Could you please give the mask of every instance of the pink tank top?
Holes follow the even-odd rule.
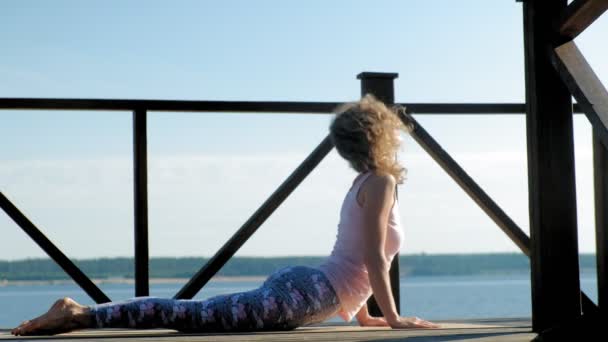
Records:
[[[363,223],[361,207],[357,201],[357,195],[361,186],[371,174],[371,171],[358,175],[346,196],[341,209],[337,237],[332,253],[325,262],[319,268],[326,276],[336,291],[341,306],[338,314],[347,322],[351,320],[365,303],[372,293],[367,271],[364,261],[363,249],[365,242],[363,238]],[[385,256],[389,264],[400,249],[403,238],[398,209],[397,200],[394,205],[389,216],[385,246]]]

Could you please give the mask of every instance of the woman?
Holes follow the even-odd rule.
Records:
[[[371,95],[367,95],[358,102],[344,105],[337,110],[337,114],[330,126],[330,136],[338,152],[359,173],[347,194],[341,208],[337,239],[330,257],[317,268],[299,266],[286,268],[273,273],[260,288],[246,292],[219,296],[205,300],[179,300],[142,297],[123,302],[106,303],[89,307],[83,306],[68,298],[58,300],[47,313],[33,320],[24,322],[11,332],[15,335],[53,334],[88,328],[165,328],[195,332],[282,330],[319,322],[338,314],[348,322],[355,316],[361,326],[389,326],[393,328],[434,328],[439,326],[415,317],[400,317],[395,306],[389,279],[389,268],[393,258],[400,248],[402,236],[397,207],[396,185],[403,182],[405,170],[395,158],[400,144],[400,131],[409,129],[401,122],[395,109],[390,109]],[[384,316],[371,318],[365,304],[372,292]]]

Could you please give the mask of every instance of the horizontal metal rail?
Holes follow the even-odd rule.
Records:
[[[138,110],[176,112],[225,112],[254,113],[289,113],[312,114],[326,114],[330,113],[343,102],[316,102],[244,101],[192,101],[170,100],[132,100],[110,99],[53,99],[31,98],[0,98],[0,109],[5,110],[9,109],[18,110],[93,110],[116,111],[131,111]],[[409,111],[418,114],[438,115],[455,114],[516,114],[523,115],[525,111],[525,105],[521,103],[401,103],[397,105],[406,106]],[[573,112],[582,113],[581,109],[575,103]]]

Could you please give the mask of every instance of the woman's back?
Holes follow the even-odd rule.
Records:
[[[364,237],[363,210],[357,199],[361,188],[373,173],[366,172],[359,175],[355,180],[352,187],[347,193],[341,208],[336,242],[331,254],[326,261],[320,268],[330,281],[337,293],[341,304],[340,316],[347,321],[350,321],[372,293],[364,258],[365,242]],[[400,248],[403,237],[396,199],[389,216],[384,252],[386,258],[389,263]]]

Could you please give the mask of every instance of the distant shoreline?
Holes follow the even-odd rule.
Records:
[[[11,286],[40,286],[77,284],[73,280],[69,279],[41,280],[12,280],[0,279],[0,288]],[[231,283],[236,282],[262,282],[268,277],[264,276],[216,276],[209,281],[212,282]],[[514,276],[512,275],[525,276],[529,274],[525,272],[515,272],[511,273],[480,274],[464,275],[411,275],[408,277],[451,277],[474,276]],[[92,279],[93,283],[97,285],[112,284],[121,284],[134,285],[134,279],[128,278],[104,278],[102,279]],[[149,281],[150,284],[184,284],[191,279],[187,278],[151,278]],[[580,275],[591,276],[596,276],[595,270],[583,269]]]
[[[0,287],[13,286],[59,285],[76,284],[73,280],[69,279],[47,280],[10,280],[0,279]],[[241,282],[245,281],[260,282],[267,278],[263,276],[217,276],[211,279],[211,282]],[[91,279],[96,285],[109,284],[134,284],[134,279],[124,278],[106,278],[102,279]],[[151,278],[149,281],[150,284],[174,284],[185,283],[190,279],[186,278]]]
[[[399,256],[400,275],[405,277],[497,275],[505,275],[530,274],[530,266],[529,259],[521,253],[487,253],[489,254],[413,255],[403,255]],[[277,270],[286,267],[296,265],[316,267],[325,261],[326,257],[310,256],[298,257],[235,257],[226,263],[212,280],[225,282],[260,281]],[[46,284],[69,284],[73,283],[62,269],[50,259],[28,259],[12,261],[0,261],[0,286]],[[132,284],[134,277],[134,258],[101,258],[99,259],[73,259],[74,263],[97,284]],[[150,282],[154,284],[172,283],[183,284],[204,265],[210,260],[206,258],[186,257],[154,257],[149,259],[148,264],[152,278]],[[581,273],[596,272],[596,259],[594,255],[580,255],[579,262]]]

